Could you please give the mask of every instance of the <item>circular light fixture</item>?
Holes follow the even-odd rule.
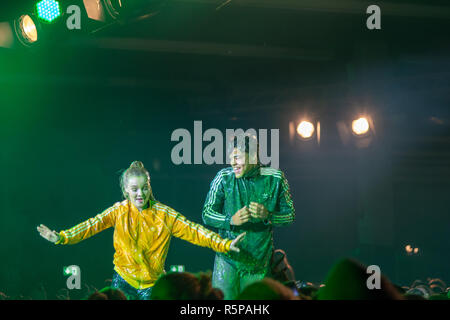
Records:
[[[36,4],[37,17],[44,21],[50,23],[54,21],[56,19],[61,16],[61,12],[59,2],[54,0],[42,0]]]
[[[24,45],[29,46],[37,42],[38,40],[38,32],[37,25],[33,19],[30,15],[23,15],[17,19],[14,23],[15,29],[16,34],[19,39]]]
[[[311,122],[307,121],[301,121],[299,125],[297,127],[297,132],[302,138],[306,139],[311,138],[314,133],[315,129],[313,124]]]
[[[111,18],[115,20],[124,21],[138,19],[143,19],[148,18],[152,16],[157,13],[161,4],[166,0],[102,0],[107,13]]]
[[[352,131],[357,135],[362,135],[366,134],[369,130],[369,124],[368,120],[364,117],[362,117],[353,121],[352,122]]]
[[[104,0],[104,3],[107,11],[112,18],[117,19],[120,15],[121,11],[123,8],[122,1],[120,0]]]

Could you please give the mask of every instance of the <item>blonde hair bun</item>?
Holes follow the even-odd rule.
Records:
[[[142,162],[140,161],[133,161],[130,166],[130,168],[144,168],[144,166]]]
[[[132,176],[142,176],[146,177],[149,184],[150,184],[150,174],[145,168],[142,162],[140,161],[133,161],[127,169],[122,172],[119,179],[121,189],[125,199],[128,199],[127,193],[125,189],[126,189],[126,185],[129,177]],[[155,200],[151,187],[150,188],[150,197],[154,202]]]

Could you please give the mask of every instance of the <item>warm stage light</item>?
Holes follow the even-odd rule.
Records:
[[[367,119],[363,117],[353,121],[352,124],[352,129],[354,133],[358,135],[362,135],[368,132],[369,128],[369,123]]]
[[[311,137],[315,131],[314,126],[311,122],[307,121],[302,121],[297,127],[297,132],[301,137],[306,139]]]
[[[105,21],[103,4],[98,0],[83,0],[84,5],[86,10],[87,16],[91,19],[98,21]]]
[[[112,18],[116,19],[120,17],[124,9],[124,7],[122,3],[122,0],[106,0],[104,1],[107,11]]]
[[[8,48],[12,47],[14,41],[14,37],[12,29],[10,23],[6,22],[0,22],[0,47],[3,47]]]
[[[38,17],[46,22],[52,22],[60,16],[61,14],[59,2],[54,0],[42,0],[36,4],[37,15]]]
[[[24,15],[19,18],[19,19],[15,21],[15,24],[16,32],[20,40],[26,45],[30,45],[34,43],[38,40],[38,34],[37,27],[35,23],[32,18],[28,15]]]

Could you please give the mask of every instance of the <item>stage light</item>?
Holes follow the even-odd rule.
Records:
[[[83,1],[88,18],[93,20],[100,21],[105,21],[104,9],[103,4],[99,1],[101,0],[83,0]]]
[[[307,121],[301,121],[299,125],[297,127],[297,132],[302,138],[306,139],[311,138],[314,133],[315,129],[313,124],[311,122]]]
[[[28,46],[33,44],[38,41],[38,31],[37,24],[30,15],[22,15],[19,19],[15,20],[14,24],[17,37],[24,45]]]
[[[407,254],[407,255],[411,256],[412,255],[417,255],[419,253],[419,249],[418,247],[414,247],[411,245],[407,245],[405,246],[405,250]]]
[[[59,2],[54,0],[42,0],[36,4],[37,16],[42,20],[46,22],[50,23],[57,19],[57,18],[61,16],[61,12]]]
[[[317,124],[317,141],[320,146],[321,129],[320,122],[320,121],[318,121]]]
[[[362,118],[357,119],[352,122],[352,131],[357,135],[362,135],[366,134],[369,130],[369,124],[368,120],[364,117],[360,117]]]
[[[161,4],[166,0],[133,0],[135,1],[127,0],[103,0],[106,10],[110,17],[116,20],[123,20],[136,19],[147,18],[157,13]]]
[[[11,48],[14,42],[14,35],[10,23],[6,22],[0,22],[0,47]]]
[[[121,0],[105,0],[105,5],[107,10],[111,17],[116,18],[120,15],[120,11],[123,7],[122,2]]]

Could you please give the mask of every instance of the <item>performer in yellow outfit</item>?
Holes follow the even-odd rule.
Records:
[[[174,236],[190,242],[197,245],[210,248],[217,252],[240,251],[236,246],[244,234],[233,240],[226,239],[198,224],[191,222],[178,212],[167,206],[155,200],[151,189],[149,173],[140,161],[135,161],[122,175],[120,181],[125,200],[112,206],[96,216],[85,221],[67,230],[58,233],[42,225],[37,228],[42,237],[56,244],[75,244],[92,236],[110,227],[114,227],[114,244],[115,248],[113,286],[123,291],[132,299],[149,299],[151,288],[159,277],[164,273],[164,266],[167,255],[171,237]]]

